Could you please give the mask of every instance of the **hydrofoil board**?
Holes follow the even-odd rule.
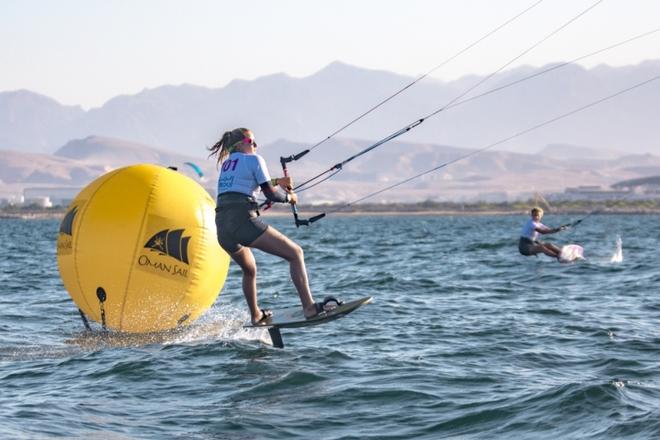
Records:
[[[255,324],[248,324],[243,327],[250,328],[268,328],[274,347],[283,348],[283,344],[279,328],[291,328],[311,326],[326,323],[342,317],[354,311],[363,305],[369,303],[374,299],[371,297],[364,297],[359,299],[344,302],[336,307],[330,310],[322,312],[315,316],[310,318],[306,318],[300,305],[277,309],[272,310],[272,316]]]
[[[570,263],[579,260],[584,259],[583,254],[584,250],[582,246],[575,244],[570,244],[562,247],[561,252],[558,258],[560,263]]]
[[[331,310],[322,312],[311,318],[306,318],[300,305],[277,309],[272,310],[272,316],[254,325],[249,324],[244,327],[270,327],[289,328],[302,327],[322,324],[342,317],[352,312],[361,306],[372,301],[373,297],[365,297],[360,299],[344,302]]]

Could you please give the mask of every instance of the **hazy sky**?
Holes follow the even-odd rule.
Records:
[[[118,94],[131,94],[161,85],[186,83],[210,87],[222,87],[235,78],[249,79],[280,72],[299,77],[310,75],[336,60],[363,67],[416,76],[429,70],[538,0],[187,0],[0,0],[0,91],[27,89],[52,97],[63,104],[96,107]],[[660,0],[604,0],[596,8],[516,63],[538,66],[551,62],[566,61],[660,26]],[[471,73],[487,75],[597,0],[544,0],[541,4],[489,39],[434,73],[438,79],[449,80]],[[613,65],[635,64],[643,60],[660,58],[660,38],[658,34],[583,62],[588,67],[601,63]]]

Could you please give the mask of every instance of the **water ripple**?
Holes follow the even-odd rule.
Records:
[[[517,254],[516,235],[524,216],[478,217],[340,217],[325,219],[307,230],[296,230],[287,219],[274,218],[271,223],[304,246],[313,291],[318,298],[330,293],[346,298],[371,295],[376,300],[346,318],[322,326],[282,331],[286,349],[273,348],[266,330],[242,328],[249,318],[241,291],[240,270],[233,264],[223,292],[214,306],[200,320],[181,330],[145,335],[131,335],[83,331],[76,309],[60,282],[54,257],[58,222],[3,220],[2,240],[12,257],[0,261],[0,430],[5,438],[194,439],[439,439],[531,438],[536,439],[660,439],[660,370],[658,362],[660,306],[657,297],[660,225],[657,217],[595,216],[557,241],[571,240],[585,245],[588,261],[563,266],[546,257],[526,258]],[[274,257],[257,253],[261,305],[275,308],[299,303],[287,276],[287,266]],[[611,262],[617,236],[621,236],[623,261]],[[556,216],[547,222],[563,224],[572,219]]]

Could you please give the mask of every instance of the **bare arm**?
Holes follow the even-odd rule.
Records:
[[[271,184],[270,182],[265,182],[260,185],[261,190],[267,199],[272,202],[283,203],[290,203],[295,204],[297,201],[297,196],[293,193],[289,193],[277,191]]]
[[[542,227],[538,227],[534,229],[541,234],[552,234],[563,230],[564,228],[565,227],[549,228],[545,226]]]

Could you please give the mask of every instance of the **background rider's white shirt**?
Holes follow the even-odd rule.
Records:
[[[535,222],[530,218],[525,224],[522,229],[521,234],[522,237],[525,237],[533,241],[537,240],[539,234],[538,230],[544,231],[548,231],[551,229],[546,226],[540,222]]]

